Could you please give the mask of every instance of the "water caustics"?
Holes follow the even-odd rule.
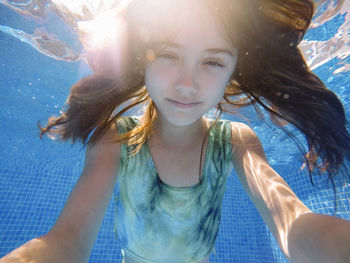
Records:
[[[37,28],[33,34],[29,34],[21,30],[11,28],[11,27],[0,25],[0,30],[5,33],[9,34],[14,37],[30,45],[40,52],[48,56],[58,60],[63,60],[67,61],[74,62],[80,59],[79,55],[71,48],[63,42],[50,36],[44,28]]]
[[[300,43],[300,47],[309,66],[313,70],[326,63],[332,59],[337,58],[341,60],[339,64],[340,67],[333,71],[334,74],[350,71],[350,64],[345,63],[345,58],[350,55],[350,0],[318,0],[314,2],[318,7],[316,15],[312,22],[310,28],[313,29],[320,27],[338,16],[344,16],[344,22],[339,27],[336,33],[332,37],[327,40],[319,41],[312,41],[304,40]]]
[[[70,62],[75,62],[84,58],[84,54],[82,52],[76,51],[53,33],[47,32],[45,26],[49,21],[49,12],[53,13],[62,19],[70,29],[77,33],[78,23],[82,21],[90,21],[100,16],[118,4],[124,1],[102,0],[83,0],[85,1],[57,0],[0,0],[0,4],[1,4],[14,11],[28,20],[33,23],[36,23],[38,26],[33,33],[28,33],[20,29],[16,29],[8,26],[9,25],[0,25],[0,30],[4,33],[8,34],[31,46],[41,53],[57,60],[64,60]]]
[[[6,25],[0,25],[0,30],[30,45],[38,51],[57,60],[63,60],[71,62],[75,62],[85,58],[84,51],[76,51],[62,40],[57,38],[54,34],[47,32],[44,26],[48,19],[48,12],[52,12],[62,19],[73,31],[77,32],[79,22],[91,21],[104,15],[117,6],[131,0],[76,0],[74,1],[68,0],[0,0],[0,3],[11,9],[29,20],[33,21],[39,25],[33,33],[27,33],[20,29],[12,28]],[[327,40],[304,40],[300,43],[300,47],[311,69],[315,69],[333,59],[337,58],[340,60],[338,68],[333,71],[334,74],[343,72],[350,71],[350,64],[345,63],[345,59],[350,53],[350,0],[315,0],[317,11],[310,28],[313,29],[320,27],[340,15],[345,17],[344,21],[339,27],[336,33]]]

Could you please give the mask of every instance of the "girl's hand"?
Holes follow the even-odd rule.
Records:
[[[45,263],[49,262],[51,263],[70,262],[66,260],[70,257],[72,250],[70,241],[72,237],[71,237],[69,233],[62,233],[52,231],[41,237],[33,239],[16,249],[11,252],[7,255],[0,259],[0,263]]]
[[[280,247],[286,256],[293,262],[346,262],[350,257],[350,222],[334,217],[316,214],[304,205],[278,173],[274,171],[268,163],[260,141],[252,129],[246,125],[241,123],[232,123],[232,142],[233,152],[232,161],[238,176],[243,186],[279,244]]]
[[[15,250],[0,260],[0,263],[20,263],[24,262],[29,263],[82,263],[88,261],[90,254],[112,194],[118,176],[120,153],[120,144],[116,143],[111,143],[116,132],[116,127],[112,127],[95,145],[89,145],[87,150],[84,169],[81,175],[69,197],[58,219],[52,229],[45,235],[41,237],[33,239]]]

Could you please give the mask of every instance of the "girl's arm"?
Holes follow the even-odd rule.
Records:
[[[232,161],[238,176],[243,186],[271,231],[278,242],[280,247],[287,257],[293,262],[315,262],[319,263],[324,262],[348,262],[350,257],[350,222],[334,217],[313,213],[310,209],[306,207],[285,182],[269,165],[260,142],[258,138],[252,130],[244,124],[238,123],[232,123],[232,140],[233,152]]]
[[[111,139],[116,132],[116,128],[112,128],[99,142],[92,146],[88,146],[86,153],[85,164],[82,174],[77,182],[66,203],[58,219],[53,227],[48,233],[43,236],[30,241],[15,250],[0,260],[1,263],[14,262],[38,262],[49,263],[62,262],[71,263],[75,262],[80,263],[88,261],[93,245],[97,235],[116,183],[119,166],[120,152],[120,144],[111,143]]]

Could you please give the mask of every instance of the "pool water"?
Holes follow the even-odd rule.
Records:
[[[0,171],[0,257],[33,238],[46,233],[55,222],[70,192],[81,172],[84,161],[84,148],[80,145],[75,145],[54,141],[47,138],[40,140],[38,136],[37,121],[45,122],[49,116],[57,114],[64,104],[71,85],[91,71],[87,65],[75,57],[73,51],[81,48],[71,32],[60,19],[51,14],[48,21],[39,25],[44,29],[36,30],[39,22],[24,17],[4,5],[0,5]],[[314,211],[336,216],[350,220],[350,182],[339,178],[336,182],[337,186],[336,200],[331,185],[325,178],[314,177],[315,187],[311,184],[308,174],[305,170],[300,171],[302,156],[292,141],[282,132],[256,118],[252,110],[248,108],[241,111],[250,121],[239,117],[224,115],[223,118],[246,122],[255,130],[262,142],[271,165],[287,182],[305,204]],[[280,250],[275,240],[241,186],[234,173],[229,176],[223,204],[221,226],[215,249],[217,253],[210,256],[211,262],[288,262]],[[319,0],[319,10],[314,21],[314,27],[308,31],[301,45],[309,64],[331,90],[335,91],[343,103],[349,120],[350,114],[350,98],[349,94],[350,80],[350,51],[350,1],[323,1]],[[111,200],[91,255],[90,262],[120,262],[121,258],[120,246],[113,233],[113,220],[114,206]],[[52,32],[72,48],[63,59],[45,51],[39,52],[35,48],[35,38],[41,33]],[[342,7],[329,18],[322,17],[336,2],[343,3]]]

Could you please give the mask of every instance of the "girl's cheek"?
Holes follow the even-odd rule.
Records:
[[[205,85],[204,86],[211,90],[213,89],[220,93],[220,91],[225,89],[229,78],[226,74],[219,74],[221,73],[215,74],[211,74],[205,73],[207,74],[202,74],[201,78],[201,86]]]
[[[179,74],[177,66],[157,64],[158,65],[154,65],[152,72],[154,78],[155,78],[163,82],[170,82],[175,79],[178,75]]]
[[[174,72],[165,69],[160,67],[151,67],[146,70],[145,80],[146,82],[146,86],[151,88],[154,89],[165,89],[170,86],[174,78]]]

